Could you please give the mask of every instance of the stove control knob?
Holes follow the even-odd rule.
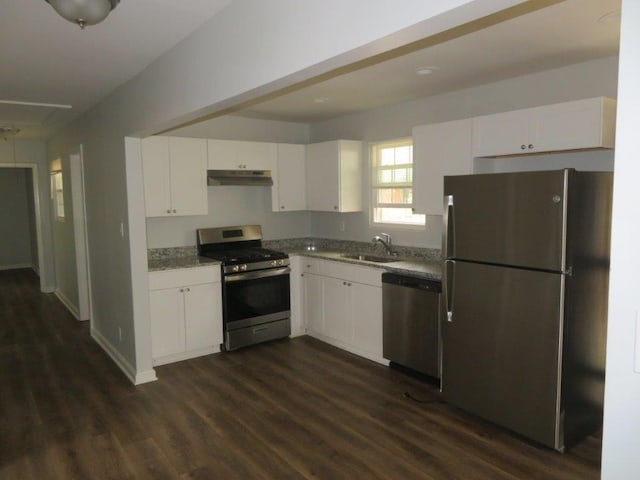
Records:
[[[277,262],[276,260],[272,260],[271,262],[271,266],[275,266],[273,267],[277,266]]]
[[[278,265],[282,266],[283,264],[284,266],[284,260],[280,259],[279,261],[278,259]]]
[[[237,272],[239,271],[239,267],[238,265],[234,265],[233,267],[232,265],[232,270],[233,272]]]
[[[247,269],[247,264],[244,264],[240,266],[240,270],[242,271],[246,271]]]

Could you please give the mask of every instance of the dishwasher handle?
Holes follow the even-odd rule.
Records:
[[[388,272],[384,272],[382,275],[382,283],[396,285],[404,287],[418,289],[436,293],[440,293],[442,290],[442,285],[440,281],[405,275]]]

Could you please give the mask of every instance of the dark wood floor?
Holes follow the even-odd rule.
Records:
[[[133,387],[89,336],[87,325],[76,322],[54,296],[39,294],[35,275],[29,271],[0,272],[0,479],[282,479],[310,478],[331,479],[595,479],[599,477],[600,438],[592,436],[565,456],[522,440],[510,433],[439,402],[436,389],[429,384],[343,352],[308,337],[275,342],[227,354],[219,354],[159,367],[157,382]],[[409,397],[429,402],[420,404]]]

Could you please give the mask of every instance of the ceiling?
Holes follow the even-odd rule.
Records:
[[[172,47],[229,4],[233,0],[122,0],[105,21],[83,30],[59,16],[44,0],[0,0],[0,125],[9,125],[21,129],[18,138],[45,138],[101,100],[123,83],[132,78],[163,53]],[[32,105],[42,103],[53,104],[66,107]],[[1,101],[22,102],[17,104]]]
[[[295,122],[312,123],[343,115],[497,81],[504,79],[618,54],[620,24],[619,20],[620,0],[566,0],[451,40],[322,82],[247,108],[238,114],[245,116]],[[416,75],[416,70],[423,67],[435,67],[433,73],[426,75]],[[537,1],[528,3],[548,4],[553,2]]]
[[[20,128],[19,138],[47,138],[140,72],[155,59],[199,27],[233,0],[123,0],[104,22],[83,30],[61,18],[44,0],[0,0],[0,127],[8,125]],[[619,20],[614,14],[608,21],[597,21],[604,16],[620,9],[620,0],[534,0],[526,4],[552,5],[451,40],[306,87],[245,109],[240,114],[252,117],[311,123],[338,116],[442,93],[511,77],[617,54],[618,50]],[[416,75],[416,68],[437,67],[431,75]],[[57,105],[43,107],[40,103]]]

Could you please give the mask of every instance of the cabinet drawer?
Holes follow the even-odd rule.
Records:
[[[381,286],[381,276],[382,270],[376,268],[344,263],[338,261],[314,259],[314,262],[306,262],[304,266],[309,268],[304,270],[309,273],[313,273],[342,280],[375,286]]]
[[[205,267],[200,267],[181,269],[152,272],[149,273],[149,290],[155,290],[173,288],[190,285],[218,282],[221,280],[220,266],[207,266]]]

